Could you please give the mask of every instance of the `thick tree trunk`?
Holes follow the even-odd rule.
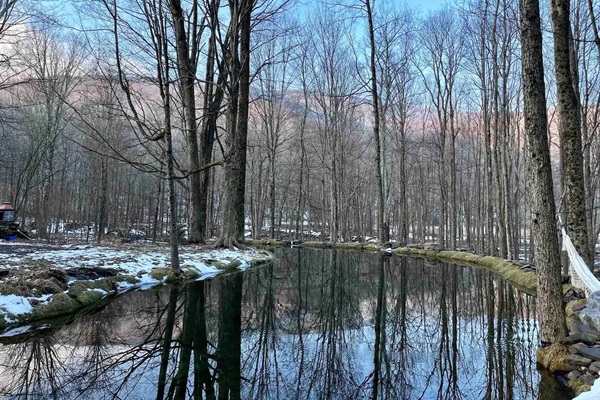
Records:
[[[189,168],[191,173],[189,177],[190,189],[190,222],[188,239],[190,243],[204,243],[204,238],[202,234],[202,228],[201,197],[200,161],[199,157],[196,116],[195,85],[196,61],[193,47],[191,54],[180,0],[170,0],[170,6],[176,40],[177,67],[184,112],[186,139]],[[194,36],[191,40],[196,41],[196,31],[197,21],[193,20],[190,25]],[[194,4],[194,8],[198,6]]]
[[[219,294],[218,343],[216,352],[217,358],[217,370],[221,372],[218,376],[217,380],[219,389],[218,400],[237,400],[241,398],[241,314],[243,279],[243,275],[239,273],[222,277],[219,284],[220,296]]]
[[[209,164],[212,159],[213,149],[217,127],[217,120],[219,115],[219,111],[224,98],[224,85],[227,75],[227,71],[220,62],[218,66],[219,76],[215,83],[215,72],[217,56],[218,9],[221,1],[215,0],[209,3],[209,9],[211,29],[211,35],[209,42],[205,80],[205,87],[203,101],[203,118],[204,122],[202,128],[200,142],[200,160],[203,166]],[[204,169],[200,174],[200,187],[199,208],[200,232],[201,240],[205,240],[208,234],[209,214],[208,194],[210,191],[210,169]]]
[[[540,324],[540,337],[543,344],[555,342],[565,336],[566,330],[562,292],[560,252],[556,230],[555,208],[547,130],[547,121],[541,34],[539,0],[520,0],[521,14],[521,33],[525,120],[528,190],[532,215],[533,240],[535,244],[535,259],[537,267],[538,286],[537,293],[537,313]]]
[[[244,219],[246,156],[248,121],[250,81],[250,38],[252,1],[245,0],[240,2],[230,3],[231,17],[231,23],[236,25],[234,32],[239,32],[239,39],[235,33],[231,39],[229,48],[230,66],[230,91],[228,113],[228,154],[225,161],[225,172],[224,177],[226,184],[221,234],[214,247],[242,247],[244,242]]]
[[[587,264],[591,266],[591,256],[589,250],[589,242],[586,219],[585,190],[583,168],[583,157],[581,133],[581,118],[578,98],[574,88],[574,81],[572,73],[570,48],[572,44],[569,18],[570,14],[570,0],[552,0],[552,18],[554,29],[554,50],[555,70],[560,120],[560,132],[563,158],[562,185],[564,197],[566,223],[566,229],[576,248]]]

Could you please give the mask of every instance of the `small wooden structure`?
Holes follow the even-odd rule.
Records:
[[[13,237],[17,237],[19,234],[19,225],[15,221],[15,210],[9,202],[2,202],[0,205],[0,238],[7,239]]]
[[[0,222],[3,224],[9,224],[14,222],[15,216],[14,209],[10,203],[8,202],[2,202],[0,205]]]

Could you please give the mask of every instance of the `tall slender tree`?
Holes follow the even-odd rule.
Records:
[[[198,127],[196,115],[196,72],[198,64],[199,50],[199,44],[205,24],[199,17],[199,7],[198,0],[193,0],[190,9],[191,18],[185,19],[183,7],[180,0],[170,0],[169,3],[176,43],[176,65],[179,78],[179,86],[181,93],[184,118],[185,136],[186,140],[189,166],[190,200],[190,220],[188,240],[192,243],[204,243],[202,228],[203,223],[202,218],[201,186],[200,163],[198,144]]]
[[[377,51],[375,37],[374,16],[373,5],[374,1],[370,0],[363,0],[364,8],[368,24],[368,31],[370,50],[369,58],[370,78],[370,88],[372,101],[373,123],[373,137],[375,145],[375,153],[376,175],[378,190],[377,203],[378,201],[378,234],[379,240],[382,244],[390,240],[389,217],[386,207],[386,194],[384,180],[384,161],[382,155],[383,151],[380,124],[381,120],[380,113],[380,95],[378,86],[377,67],[377,61],[376,57]]]

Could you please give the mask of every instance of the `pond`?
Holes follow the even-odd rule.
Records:
[[[163,398],[254,399],[570,399],[571,395],[551,376],[541,375],[536,369],[537,325],[535,321],[535,300],[485,270],[430,263],[422,260],[376,254],[303,249],[277,249],[274,264],[190,284],[124,294],[97,311],[67,324],[49,324],[35,334],[0,339],[0,394],[6,399],[159,399]]]

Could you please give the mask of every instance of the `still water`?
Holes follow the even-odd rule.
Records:
[[[0,395],[7,399],[218,399],[570,399],[553,377],[543,376],[536,371],[534,352],[537,344],[534,299],[521,293],[488,271],[437,264],[402,257],[326,250],[276,249],[277,260],[274,264],[183,286],[130,293],[117,298],[102,309],[62,325],[58,322],[36,335],[0,339]]]

